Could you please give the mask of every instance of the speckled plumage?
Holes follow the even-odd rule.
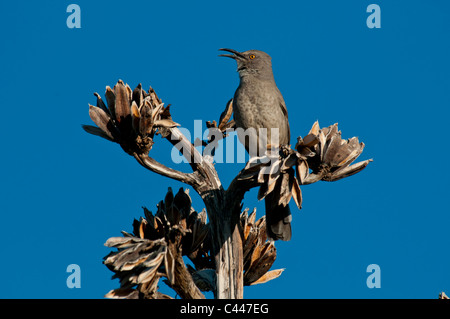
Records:
[[[276,146],[290,143],[290,132],[287,111],[284,100],[275,82],[272,70],[271,57],[262,51],[252,50],[241,52],[229,49],[221,49],[235,54],[231,55],[226,54],[222,55],[237,60],[240,82],[233,99],[234,118],[238,132],[239,139],[251,156],[263,155],[268,144]],[[267,229],[269,237],[273,239],[289,240],[291,236],[291,215],[289,206],[276,205],[271,192],[265,199]],[[266,128],[266,132],[259,130]]]

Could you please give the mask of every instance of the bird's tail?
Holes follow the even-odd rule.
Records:
[[[266,220],[266,228],[268,237],[274,240],[278,240],[289,241],[291,238],[291,224],[292,218],[289,206],[278,205],[278,201],[273,197],[275,197],[273,192],[268,194],[265,198]]]

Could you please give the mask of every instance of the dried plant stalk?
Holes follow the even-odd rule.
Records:
[[[133,234],[123,232],[124,237],[110,238],[105,245],[118,249],[105,257],[104,264],[119,278],[121,287],[106,294],[110,298],[169,298],[157,290],[159,279],[164,277],[166,282],[183,298],[203,298],[201,291],[212,290],[216,298],[243,298],[243,286],[260,284],[281,276],[283,269],[269,270],[276,258],[276,249],[273,242],[268,242],[264,217],[255,221],[255,214],[241,213],[241,204],[246,192],[252,188],[259,187],[258,200],[269,196],[280,205],[288,205],[292,197],[300,210],[303,198],[300,186],[320,181],[335,181],[356,174],[365,168],[371,160],[351,164],[362,152],[365,146],[356,138],[343,140],[336,124],[321,129],[317,121],[304,138],[299,137],[297,143],[293,149],[288,146],[268,150],[262,157],[250,159],[244,168],[232,181],[227,190],[223,187],[213,164],[202,155],[177,127],[170,113],[170,105],[165,106],[151,87],[148,91],[143,90],[140,84],[133,90],[120,79],[112,89],[107,85],[105,94],[106,104],[96,92],[97,106],[89,105],[89,115],[97,126],[83,125],[84,131],[119,144],[125,152],[134,157],[138,163],[150,171],[182,182],[192,187],[203,200],[206,210],[198,213],[191,207],[189,194],[181,189],[175,196],[170,189],[165,199],[158,204],[158,212],[154,215],[144,208],[144,217],[133,223]],[[192,172],[184,172],[168,167],[152,158],[150,153],[158,133],[180,151],[190,164]],[[210,133],[207,141],[201,143],[205,146],[227,137],[227,131],[235,126],[232,116],[234,103],[230,99],[218,122],[207,122]],[[191,269],[184,264],[182,256],[188,256],[196,267]],[[210,220],[206,224],[206,214]]]

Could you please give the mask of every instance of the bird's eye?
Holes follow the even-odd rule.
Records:
[[[254,59],[256,56],[253,54],[252,53],[249,57],[250,59]]]

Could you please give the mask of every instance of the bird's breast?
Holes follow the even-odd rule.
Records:
[[[235,113],[235,120],[237,120],[237,125],[242,128],[257,127],[275,127],[287,121],[281,107],[282,97],[277,88],[252,86],[248,87],[244,86],[240,86],[236,92],[234,97],[233,106]]]
[[[235,94],[233,104],[235,122],[237,127],[246,130],[251,128],[256,130],[257,136],[260,129],[267,129],[267,134],[264,139],[271,140],[271,129],[279,129],[279,144],[288,144],[290,139],[289,134],[289,127],[288,120],[281,108],[282,97],[275,84],[269,85],[259,83],[256,85],[242,85],[242,82]],[[259,140],[263,136],[258,136]]]

